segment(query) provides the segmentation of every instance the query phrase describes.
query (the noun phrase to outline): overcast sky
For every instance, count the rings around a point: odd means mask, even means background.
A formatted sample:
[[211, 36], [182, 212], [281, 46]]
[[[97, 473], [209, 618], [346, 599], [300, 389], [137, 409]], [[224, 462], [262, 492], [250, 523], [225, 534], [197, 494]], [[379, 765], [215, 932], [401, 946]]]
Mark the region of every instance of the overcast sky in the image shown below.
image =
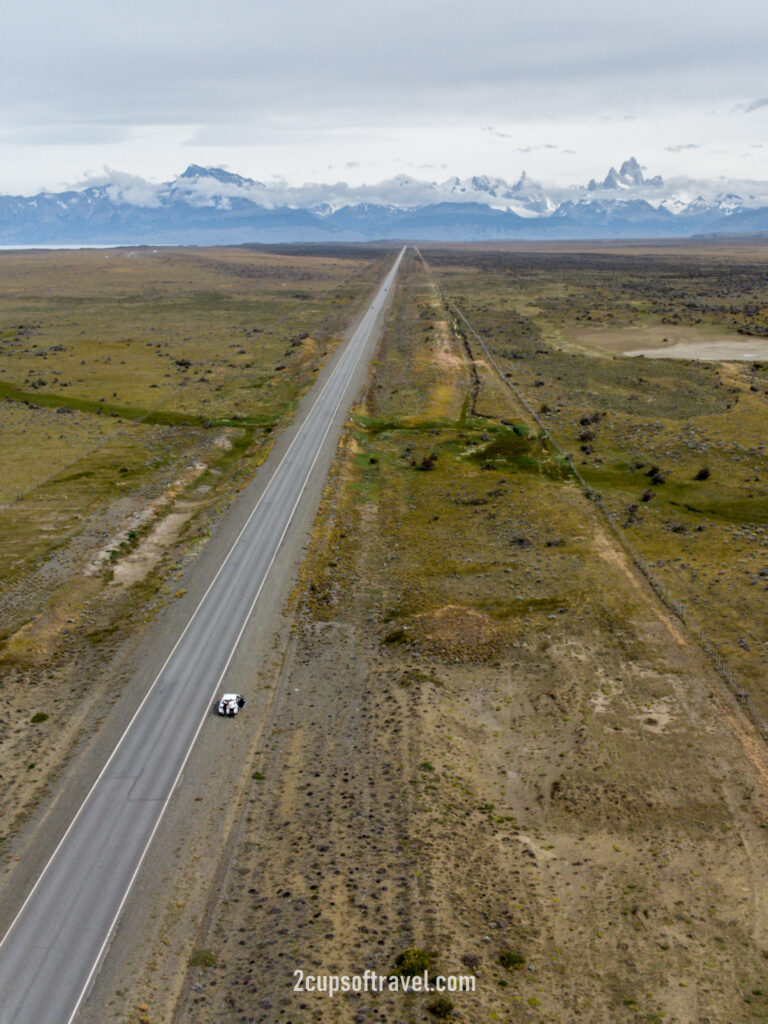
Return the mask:
[[3, 57], [0, 63], [0, 191], [30, 193], [101, 174], [105, 166], [159, 180], [171, 179], [190, 163], [223, 166], [261, 180], [374, 182], [401, 172], [432, 180], [481, 172], [515, 179], [523, 169], [546, 182], [580, 184], [634, 154], [651, 174], [768, 179], [768, 19], [764, 0], [633, 0], [553, 0], [521, 3], [510, 0], [163, 0], [126, 0], [118, 6], [99, 0], [2, 0]]

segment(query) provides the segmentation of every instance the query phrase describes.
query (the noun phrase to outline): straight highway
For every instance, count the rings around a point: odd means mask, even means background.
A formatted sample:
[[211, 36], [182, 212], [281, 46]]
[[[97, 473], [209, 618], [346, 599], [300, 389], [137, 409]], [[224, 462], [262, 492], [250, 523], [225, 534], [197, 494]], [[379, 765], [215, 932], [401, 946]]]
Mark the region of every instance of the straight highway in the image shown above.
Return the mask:
[[[403, 249], [322, 387], [294, 438], [233, 545], [77, 813], [0, 944], [0, 1024], [71, 1024], [88, 992], [154, 836], [214, 700], [327, 439], [352, 399], [352, 382], [395, 279]], [[169, 729], [169, 708], [173, 708], [172, 725]]]

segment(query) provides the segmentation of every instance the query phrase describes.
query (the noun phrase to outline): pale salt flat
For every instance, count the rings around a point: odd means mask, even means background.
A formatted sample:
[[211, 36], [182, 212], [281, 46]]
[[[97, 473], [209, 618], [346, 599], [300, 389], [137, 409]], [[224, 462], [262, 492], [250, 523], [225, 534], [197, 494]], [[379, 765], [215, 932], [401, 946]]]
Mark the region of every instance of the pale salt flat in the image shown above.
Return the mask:
[[630, 357], [642, 356], [651, 358], [680, 359], [711, 361], [759, 361], [768, 360], [768, 339], [749, 338], [742, 341], [733, 339], [690, 342], [674, 342], [656, 347], [624, 351], [624, 355]]

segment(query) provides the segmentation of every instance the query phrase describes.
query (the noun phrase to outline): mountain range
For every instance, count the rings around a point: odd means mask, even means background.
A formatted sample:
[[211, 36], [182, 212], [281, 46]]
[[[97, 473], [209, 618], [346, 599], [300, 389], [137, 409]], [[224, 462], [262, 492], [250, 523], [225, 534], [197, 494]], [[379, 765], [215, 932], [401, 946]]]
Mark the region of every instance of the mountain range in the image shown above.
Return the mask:
[[768, 231], [768, 182], [647, 178], [636, 158], [630, 158], [599, 181], [593, 179], [584, 187], [543, 186], [523, 173], [515, 183], [485, 176], [429, 182], [402, 175], [375, 185], [262, 183], [224, 169], [191, 165], [174, 180], [160, 184], [120, 172], [110, 172], [63, 192], [42, 192], [33, 196], [0, 195], [0, 246], [151, 244], [218, 244], [429, 239], [434, 240], [664, 238], [723, 233], [757, 233]]

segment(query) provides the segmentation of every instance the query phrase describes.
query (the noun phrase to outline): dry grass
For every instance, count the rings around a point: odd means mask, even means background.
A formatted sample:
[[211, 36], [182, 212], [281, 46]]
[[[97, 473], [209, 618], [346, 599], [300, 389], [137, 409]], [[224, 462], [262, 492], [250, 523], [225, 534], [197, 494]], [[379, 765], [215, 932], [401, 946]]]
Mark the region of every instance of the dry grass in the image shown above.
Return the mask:
[[[589, 485], [599, 492], [625, 535], [669, 593], [684, 604], [689, 621], [717, 646], [761, 710], [768, 713], [765, 673], [768, 645], [763, 635], [768, 484], [768, 455], [765, 426], [768, 374], [762, 361], [706, 363], [604, 355], [633, 347], [636, 336], [673, 341], [730, 337], [746, 344], [763, 344], [763, 338], [744, 336], [766, 330], [768, 298], [764, 272], [765, 250], [752, 246], [744, 252], [726, 247], [681, 248], [685, 258], [671, 262], [665, 252], [599, 251], [577, 259], [560, 251], [526, 256], [520, 253], [431, 255], [441, 281], [478, 330], [509, 377], [539, 413], [551, 436], [569, 453]], [[707, 479], [696, 479], [703, 468], [709, 471]]]
[[[0, 310], [0, 381], [26, 392], [41, 393], [81, 403], [100, 403], [129, 417], [157, 409], [199, 419], [240, 415], [275, 417], [306, 381], [302, 379], [303, 363], [312, 363], [334, 345], [366, 278], [370, 260], [289, 257], [240, 249], [215, 251], [123, 249], [95, 252], [2, 254], [0, 267], [5, 288]], [[294, 345], [298, 333], [305, 337]]]
[[[284, 980], [297, 965], [321, 973], [388, 972], [406, 948], [428, 949], [435, 973], [479, 973], [476, 995], [453, 997], [464, 1020], [616, 1022], [760, 1019], [767, 1006], [763, 992], [768, 914], [759, 879], [768, 868], [764, 841], [768, 803], [763, 784], [766, 756], [716, 696], [717, 680], [607, 534], [597, 513], [543, 439], [527, 429], [509, 394], [494, 418], [484, 418], [483, 378], [473, 399], [470, 357], [458, 332], [424, 359], [424, 320], [443, 321], [422, 268], [410, 255], [367, 396], [340, 450], [306, 565], [292, 657], [276, 699], [275, 724], [259, 760], [260, 778], [199, 946], [214, 948], [222, 965], [213, 981], [194, 976], [178, 1015], [205, 1023], [246, 1018], [270, 1024], [280, 1015], [348, 1023], [360, 1019], [362, 1003], [291, 995]], [[380, 1020], [428, 1020], [427, 999], [368, 996], [365, 1014]], [[500, 959], [510, 949], [525, 960], [525, 969], [509, 972]], [[464, 401], [441, 404], [464, 387]]]
[[[4, 442], [0, 456], [0, 519], [5, 540], [0, 561], [0, 581], [6, 584], [74, 535], [85, 521], [108, 505], [140, 492], [144, 501], [166, 487], [187, 461], [204, 460], [214, 471], [267, 447], [271, 430], [292, 412], [377, 273], [372, 258], [282, 255], [246, 250], [127, 250], [1, 254], [0, 267], [4, 286], [0, 307], [0, 430]], [[223, 426], [235, 429], [234, 452], [227, 453], [213, 444]]]

